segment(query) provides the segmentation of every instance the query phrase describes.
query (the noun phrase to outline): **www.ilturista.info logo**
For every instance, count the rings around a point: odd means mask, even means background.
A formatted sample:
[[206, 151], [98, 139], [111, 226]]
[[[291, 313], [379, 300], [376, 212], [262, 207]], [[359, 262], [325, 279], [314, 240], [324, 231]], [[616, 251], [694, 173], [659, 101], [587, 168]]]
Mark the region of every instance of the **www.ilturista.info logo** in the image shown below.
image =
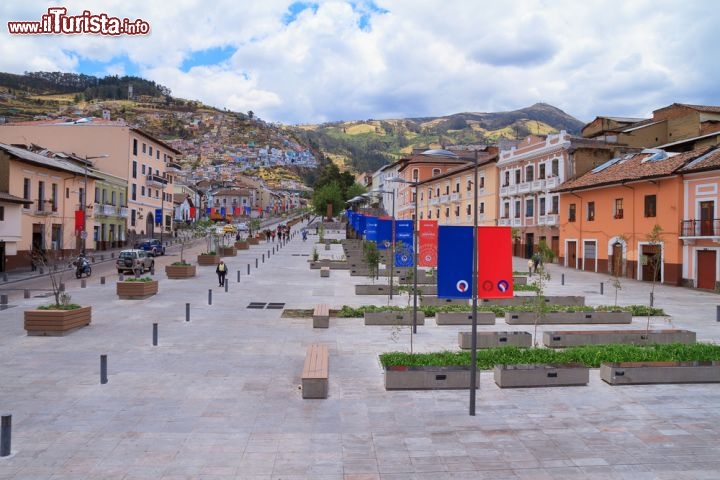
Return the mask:
[[7, 22], [9, 33], [23, 35], [46, 34], [94, 34], [115, 36], [120, 35], [147, 35], [150, 31], [150, 25], [141, 19], [131, 20], [127, 18], [121, 18], [110, 16], [105, 13], [93, 14], [88, 10], [84, 10], [81, 15], [67, 15], [66, 7], [52, 7], [47, 9], [47, 14], [42, 15], [40, 21], [11, 21]]

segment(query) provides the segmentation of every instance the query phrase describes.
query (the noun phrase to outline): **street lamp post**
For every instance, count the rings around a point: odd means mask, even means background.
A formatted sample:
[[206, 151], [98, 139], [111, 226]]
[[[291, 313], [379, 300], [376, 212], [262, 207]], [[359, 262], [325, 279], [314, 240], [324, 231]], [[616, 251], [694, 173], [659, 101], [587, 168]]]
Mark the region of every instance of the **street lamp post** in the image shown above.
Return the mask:
[[86, 251], [87, 233], [87, 205], [88, 193], [87, 189], [88, 171], [88, 164], [90, 160], [109, 157], [108, 153], [96, 156], [91, 156], [85, 155], [84, 160], [84, 177], [83, 196], [82, 200], [83, 224], [83, 228], [81, 233], [82, 245], [82, 251], [85, 252]]
[[473, 205], [473, 232], [472, 283], [472, 317], [471, 340], [471, 358], [469, 415], [475, 416], [477, 373], [477, 314], [478, 274], [478, 213], [477, 209], [478, 201], [478, 154], [476, 149], [474, 155], [474, 181], [473, 188], [474, 192]]
[[411, 181], [398, 177], [389, 179], [389, 181], [399, 183], [404, 183], [409, 185], [414, 188], [414, 202], [413, 243], [413, 317], [412, 328], [413, 334], [417, 334], [417, 287], [418, 265], [418, 217], [419, 219], [418, 210], [419, 206], [418, 201], [418, 191], [419, 181]]

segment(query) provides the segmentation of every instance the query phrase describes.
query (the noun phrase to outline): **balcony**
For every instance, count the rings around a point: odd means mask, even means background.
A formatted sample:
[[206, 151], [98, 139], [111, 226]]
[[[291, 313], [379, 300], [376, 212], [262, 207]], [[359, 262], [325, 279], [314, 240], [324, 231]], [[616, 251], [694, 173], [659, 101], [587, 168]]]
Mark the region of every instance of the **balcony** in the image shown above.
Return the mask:
[[57, 214], [57, 207], [52, 205], [52, 200], [37, 200], [34, 205], [34, 214], [36, 215], [43, 216]]
[[518, 190], [517, 188], [518, 193], [529, 193], [531, 190], [531, 182], [525, 182], [518, 185]]
[[518, 193], [518, 186], [519, 185], [515, 184], [507, 187], [507, 194], [510, 195], [514, 195]]
[[122, 218], [128, 218], [129, 216], [129, 208], [127, 207], [120, 207], [119, 210], [119, 216]]
[[545, 181], [545, 188], [547, 189], [551, 189], [556, 187], [560, 184], [558, 177], [554, 176], [555, 177], [548, 177]]
[[623, 209], [618, 209], [614, 216], [614, 219], [621, 219], [625, 216], [623, 214]]
[[717, 243], [720, 243], [720, 219], [714, 219], [710, 220], [683, 220], [681, 223], [681, 231], [680, 238], [685, 243], [690, 245], [694, 244], [695, 240], [702, 239], [712, 240]]
[[440, 199], [436, 197], [429, 200], [429, 205], [433, 206], [438, 205], [439, 205], [440, 201]]
[[[509, 188], [508, 186], [504, 186], [500, 188], [500, 196], [509, 196], [509, 191], [508, 193]], [[468, 193], [471, 197], [472, 193], [473, 192], [469, 192]], [[469, 196], [468, 198], [470, 198]]]
[[445, 204], [449, 202], [450, 195], [442, 195], [440, 198], [440, 202], [441, 204]]
[[546, 215], [542, 215], [538, 217], [538, 225], [554, 226], [558, 224], [558, 219], [559, 219], [558, 215], [554, 214], [553, 215], [551, 212]]
[[182, 168], [180, 164], [172, 162], [166, 162], [165, 167], [165, 171], [168, 172], [178, 172], [182, 170]]
[[159, 188], [162, 188], [168, 184], [168, 180], [160, 175], [149, 174], [146, 178], [146, 185]]
[[510, 226], [511, 224], [510, 219], [506, 218], [502, 218], [498, 220], [498, 225], [501, 226]]
[[460, 193], [456, 192], [457, 193], [452, 193], [450, 196], [450, 201], [452, 202], [456, 202], [460, 201]]
[[543, 180], [534, 180], [533, 182], [532, 180], [531, 190], [534, 192], [540, 191], [544, 189], [545, 187], [545, 181]]

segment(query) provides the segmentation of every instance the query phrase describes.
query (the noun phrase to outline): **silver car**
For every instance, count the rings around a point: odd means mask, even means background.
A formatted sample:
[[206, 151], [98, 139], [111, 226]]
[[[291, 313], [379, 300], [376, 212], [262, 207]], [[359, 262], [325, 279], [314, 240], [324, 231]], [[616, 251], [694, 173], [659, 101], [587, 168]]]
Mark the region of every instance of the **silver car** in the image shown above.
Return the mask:
[[116, 263], [118, 274], [129, 271], [130, 273], [140, 274], [146, 271], [154, 271], [154, 259], [148, 254], [150, 253], [140, 249], [132, 249], [128, 250], [122, 250], [120, 253]]

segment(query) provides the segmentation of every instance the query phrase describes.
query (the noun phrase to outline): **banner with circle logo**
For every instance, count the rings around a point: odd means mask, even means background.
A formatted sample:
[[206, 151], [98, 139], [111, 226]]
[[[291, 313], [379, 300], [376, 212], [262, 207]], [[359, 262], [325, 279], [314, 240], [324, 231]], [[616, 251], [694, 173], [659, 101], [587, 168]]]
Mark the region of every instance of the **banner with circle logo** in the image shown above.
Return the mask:
[[418, 256], [419, 254], [418, 264], [419, 266], [428, 267], [437, 267], [438, 247], [438, 224], [436, 220], [420, 220], [419, 223], [418, 239], [419, 249]]
[[472, 285], [473, 267], [472, 269], [473, 241], [473, 226], [439, 226], [438, 231], [437, 287], [437, 294], [438, 298], [462, 299], [472, 299]]

